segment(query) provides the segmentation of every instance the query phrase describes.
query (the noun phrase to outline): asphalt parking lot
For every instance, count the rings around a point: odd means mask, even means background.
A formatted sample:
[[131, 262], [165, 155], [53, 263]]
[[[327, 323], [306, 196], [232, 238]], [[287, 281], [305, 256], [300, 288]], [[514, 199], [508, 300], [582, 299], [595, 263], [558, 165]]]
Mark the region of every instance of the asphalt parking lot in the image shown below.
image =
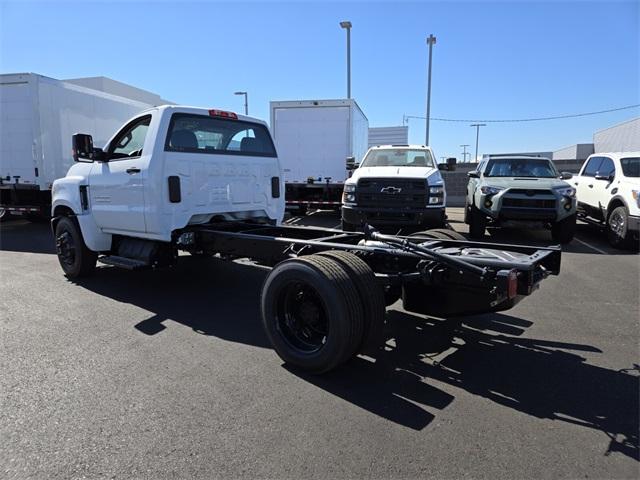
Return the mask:
[[[579, 225], [576, 239], [564, 249], [561, 275], [544, 280], [540, 290], [507, 312], [444, 322], [404, 313], [399, 302], [390, 308], [388, 342], [374, 357], [360, 357], [339, 370], [320, 377], [302, 375], [286, 368], [270, 348], [259, 321], [258, 297], [266, 269], [240, 261], [233, 263], [189, 257], [173, 271], [129, 272], [103, 266], [93, 278], [76, 283], [65, 279], [57, 262], [47, 224], [9, 221], [0, 225], [0, 476], [4, 478], [472, 478], [637, 478], [639, 474], [639, 255], [609, 248], [603, 235], [586, 225]], [[551, 244], [548, 233], [494, 232], [486, 239], [509, 243]], [[338, 218], [328, 212], [287, 219], [291, 224], [337, 226]], [[451, 227], [465, 234], [460, 208], [448, 210]]]

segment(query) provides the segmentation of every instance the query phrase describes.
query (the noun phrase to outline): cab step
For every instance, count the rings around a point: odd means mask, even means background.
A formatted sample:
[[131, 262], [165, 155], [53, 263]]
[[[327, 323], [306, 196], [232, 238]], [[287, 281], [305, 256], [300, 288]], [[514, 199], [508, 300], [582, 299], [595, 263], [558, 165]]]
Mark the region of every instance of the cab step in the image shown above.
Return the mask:
[[104, 264], [113, 266], [129, 270], [139, 270], [149, 268], [151, 267], [151, 265], [141, 260], [120, 256], [112, 255], [100, 257], [99, 256], [98, 261]]

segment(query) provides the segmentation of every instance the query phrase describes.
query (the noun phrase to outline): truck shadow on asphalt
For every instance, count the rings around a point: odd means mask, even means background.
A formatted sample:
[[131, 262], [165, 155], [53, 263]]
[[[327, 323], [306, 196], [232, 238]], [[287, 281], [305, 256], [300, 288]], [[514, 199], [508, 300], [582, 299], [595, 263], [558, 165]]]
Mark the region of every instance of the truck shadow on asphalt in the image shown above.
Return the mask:
[[441, 410], [454, 400], [453, 395], [438, 388], [439, 382], [490, 400], [500, 405], [542, 419], [550, 419], [601, 431], [610, 438], [606, 456], [616, 451], [639, 461], [638, 439], [640, 371], [638, 365], [619, 371], [588, 364], [579, 352], [602, 352], [593, 346], [517, 337], [532, 323], [508, 315], [492, 314], [463, 320], [435, 321], [397, 311], [389, 311], [388, 316], [391, 326], [388, 344], [375, 355], [375, 363], [364, 357], [359, 357], [338, 370], [322, 376], [302, 374], [290, 368], [291, 372], [333, 394], [387, 419], [416, 430], [424, 429], [434, 418], [433, 409]]
[[0, 224], [0, 250], [7, 251], [52, 254], [56, 253], [54, 241], [49, 223], [45, 221], [39, 222], [31, 222], [26, 220], [16, 219], [11, 219]]

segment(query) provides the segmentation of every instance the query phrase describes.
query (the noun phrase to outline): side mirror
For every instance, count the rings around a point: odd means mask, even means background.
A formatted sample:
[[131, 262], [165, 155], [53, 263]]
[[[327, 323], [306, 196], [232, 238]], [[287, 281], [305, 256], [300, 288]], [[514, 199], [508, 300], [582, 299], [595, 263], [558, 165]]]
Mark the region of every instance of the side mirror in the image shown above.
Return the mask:
[[355, 162], [355, 157], [351, 156], [346, 158], [346, 169], [352, 171], [350, 170], [354, 170], [358, 167], [357, 166]]
[[445, 163], [438, 163], [437, 166], [439, 170], [444, 171], [448, 171], [450, 166]]
[[446, 159], [446, 162], [448, 166], [448, 170], [450, 171], [454, 171], [456, 170], [457, 160], [455, 157], [451, 157]]
[[602, 180], [610, 182], [613, 181], [614, 175], [613, 173], [609, 175], [601, 175], [600, 173], [596, 173], [595, 178], [597, 180]]
[[573, 174], [569, 172], [561, 172], [560, 177], [560, 179], [565, 180], [571, 179], [573, 176]]
[[469, 171], [468, 173], [467, 171], [467, 176], [470, 178], [480, 178], [479, 173], [476, 171]]
[[72, 154], [74, 162], [93, 162], [94, 150], [92, 136], [87, 134], [81, 134], [80, 133], [72, 135]]

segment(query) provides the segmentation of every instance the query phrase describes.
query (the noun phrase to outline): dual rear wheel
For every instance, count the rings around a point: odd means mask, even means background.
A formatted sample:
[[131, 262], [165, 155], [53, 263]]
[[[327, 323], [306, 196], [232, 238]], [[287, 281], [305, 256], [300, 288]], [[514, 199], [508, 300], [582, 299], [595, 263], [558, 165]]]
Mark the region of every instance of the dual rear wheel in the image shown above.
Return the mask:
[[374, 273], [364, 261], [352, 253], [340, 251], [331, 251], [284, 261], [274, 267], [267, 277], [263, 286], [261, 298], [261, 310], [263, 326], [276, 352], [286, 363], [312, 373], [324, 373], [337, 367], [362, 351], [372, 347], [381, 340], [385, 314], [384, 295], [381, 286], [376, 282]]

